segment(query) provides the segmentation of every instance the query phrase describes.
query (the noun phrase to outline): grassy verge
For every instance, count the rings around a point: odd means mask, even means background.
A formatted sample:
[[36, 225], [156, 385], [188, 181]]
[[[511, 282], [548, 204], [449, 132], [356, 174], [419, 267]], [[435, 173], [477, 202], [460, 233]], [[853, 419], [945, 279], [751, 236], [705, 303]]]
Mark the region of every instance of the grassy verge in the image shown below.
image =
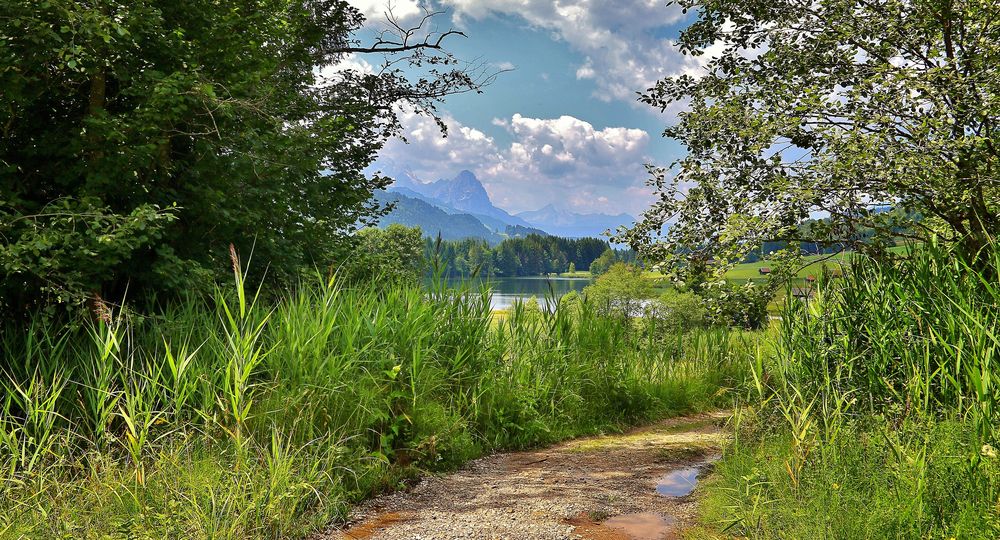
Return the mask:
[[257, 301], [236, 264], [236, 289], [181, 303], [152, 319], [100, 310], [100, 322], [75, 328], [53, 327], [40, 318], [27, 328], [9, 326], [0, 331], [5, 395], [0, 408], [0, 538], [258, 538], [301, 537], [344, 515], [352, 502], [401, 485], [423, 471], [449, 469], [490, 450], [527, 447], [582, 434], [616, 429], [656, 417], [711, 408], [724, 399], [723, 390], [740, 384], [739, 358], [751, 344], [745, 336], [715, 330], [673, 336], [600, 317], [586, 306], [546, 313], [517, 306], [498, 321], [490, 316], [488, 291], [400, 286], [348, 287], [334, 281], [301, 288], [273, 305]]
[[990, 273], [1000, 266], [1000, 247], [994, 246], [976, 264], [970, 264], [934, 245], [919, 249], [909, 261], [874, 261], [857, 257], [845, 279], [828, 284], [810, 304], [789, 302], [776, 333], [776, 350], [749, 358], [753, 400], [738, 409], [734, 421], [737, 437], [726, 451], [706, 491], [705, 518], [710, 529], [739, 538], [1000, 538], [1000, 464], [997, 457], [1000, 395], [995, 362], [1000, 348], [1000, 288]]

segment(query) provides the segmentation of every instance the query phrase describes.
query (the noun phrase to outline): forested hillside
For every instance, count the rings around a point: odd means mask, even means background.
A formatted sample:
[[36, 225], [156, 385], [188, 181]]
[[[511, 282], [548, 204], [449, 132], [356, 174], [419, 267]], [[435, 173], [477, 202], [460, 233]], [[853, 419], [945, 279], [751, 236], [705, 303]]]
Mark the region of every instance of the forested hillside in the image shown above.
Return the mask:
[[594, 238], [571, 239], [531, 234], [524, 238], [507, 238], [494, 247], [483, 241], [470, 239], [457, 242], [438, 242], [428, 239], [426, 243], [425, 258], [439, 261], [441, 269], [448, 276], [470, 276], [477, 272], [481, 275], [509, 277], [532, 276], [573, 271], [588, 271], [595, 260], [611, 249], [607, 241]]

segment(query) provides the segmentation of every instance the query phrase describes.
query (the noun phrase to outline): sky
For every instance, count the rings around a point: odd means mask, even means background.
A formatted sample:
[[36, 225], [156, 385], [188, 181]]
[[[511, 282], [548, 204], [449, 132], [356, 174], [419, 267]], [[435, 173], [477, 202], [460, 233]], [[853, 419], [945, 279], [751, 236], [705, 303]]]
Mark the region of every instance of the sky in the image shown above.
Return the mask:
[[[505, 70], [483, 93], [450, 96], [439, 110], [449, 132], [444, 138], [432, 119], [401, 110], [406, 142], [394, 139], [386, 145], [372, 169], [388, 172], [405, 169], [424, 182], [453, 177], [463, 169], [472, 170], [484, 184], [495, 205], [512, 212], [534, 210], [550, 204], [568, 211], [641, 214], [652, 201], [645, 164], [666, 165], [681, 155], [684, 149], [661, 134], [676, 117], [677, 109], [664, 113], [637, 102], [637, 92], [649, 88], [661, 77], [698, 72], [705, 57], [683, 56], [675, 44], [679, 31], [691, 21], [677, 6], [667, 6], [665, 0], [392, 0], [392, 12], [403, 22], [418, 21], [424, 8], [444, 11], [433, 20], [438, 30], [459, 29], [469, 37], [452, 36], [445, 42], [449, 51], [462, 60], [484, 62], [490, 69]], [[349, 0], [369, 18], [368, 28], [377, 28], [385, 22], [387, 0]], [[362, 56], [346, 59], [343, 64], [363, 69], [380, 63], [381, 57]]]

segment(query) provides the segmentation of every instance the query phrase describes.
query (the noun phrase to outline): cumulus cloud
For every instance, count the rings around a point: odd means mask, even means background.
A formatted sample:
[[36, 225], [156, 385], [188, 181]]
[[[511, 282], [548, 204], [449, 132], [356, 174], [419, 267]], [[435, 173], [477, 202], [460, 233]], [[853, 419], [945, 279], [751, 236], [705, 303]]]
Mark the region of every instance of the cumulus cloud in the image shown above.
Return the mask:
[[347, 71], [355, 71], [364, 74], [371, 74], [375, 72], [374, 66], [366, 60], [355, 54], [349, 54], [344, 57], [337, 63], [316, 68], [315, 72], [320, 81], [336, 80], [340, 72]]
[[436, 179], [442, 176], [451, 176], [463, 169], [478, 170], [488, 166], [493, 166], [503, 158], [493, 138], [479, 130], [462, 124], [446, 113], [442, 118], [447, 128], [447, 137], [443, 136], [437, 123], [431, 118], [418, 114], [411, 109], [402, 109], [399, 113], [404, 128], [399, 139], [390, 140], [379, 155], [383, 162], [387, 161], [404, 165], [420, 178], [428, 180]]
[[642, 186], [647, 176], [642, 164], [650, 160], [646, 154], [651, 136], [643, 130], [623, 127], [597, 128], [589, 123], [571, 116], [548, 119], [525, 117], [517, 113], [508, 119], [494, 119], [493, 123], [506, 129], [512, 141], [502, 145], [483, 132], [463, 125], [450, 116], [442, 118], [448, 127], [448, 138], [442, 137], [434, 120], [403, 110], [404, 136], [409, 144], [396, 140], [390, 141], [381, 154], [381, 163], [406, 166], [415, 176], [426, 181], [453, 176], [461, 169], [470, 169], [479, 176], [496, 204], [512, 211], [532, 210], [549, 203], [581, 212], [637, 213], [649, 206], [651, 195]]
[[580, 79], [593, 79], [598, 88], [594, 96], [607, 101], [614, 99], [635, 102], [637, 91], [643, 91], [664, 77], [697, 70], [704, 63], [704, 59], [682, 55], [672, 40], [662, 37], [665, 29], [680, 22], [685, 16], [678, 5], [667, 5], [661, 0], [441, 0], [441, 4], [452, 9], [457, 25], [468, 19], [480, 20], [493, 15], [519, 16], [535, 27], [549, 31], [585, 57], [583, 64], [577, 67], [576, 76]]
[[397, 20], [407, 22], [417, 19], [424, 15], [424, 9], [418, 0], [349, 0], [350, 4], [361, 11], [369, 22], [385, 21], [390, 11]]
[[[567, 177], [582, 172], [600, 169], [606, 173], [613, 173], [615, 169], [628, 168], [634, 163], [641, 164], [650, 137], [644, 130], [615, 127], [599, 130], [589, 123], [571, 116], [562, 116], [556, 119], [528, 118], [516, 113], [509, 122], [508, 128], [515, 140], [506, 159], [495, 170], [495, 175], [522, 173], [528, 171], [551, 178]], [[609, 181], [618, 181], [621, 175], [609, 174]]]

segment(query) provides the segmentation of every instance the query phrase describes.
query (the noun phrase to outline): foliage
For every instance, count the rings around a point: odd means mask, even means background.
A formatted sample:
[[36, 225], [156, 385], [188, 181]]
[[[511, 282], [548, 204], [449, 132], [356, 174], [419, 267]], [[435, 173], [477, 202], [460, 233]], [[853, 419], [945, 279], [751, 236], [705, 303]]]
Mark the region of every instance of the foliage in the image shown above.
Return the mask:
[[766, 326], [768, 322], [768, 315], [767, 306], [774, 297], [774, 288], [749, 281], [742, 284], [738, 284], [724, 281], [711, 284], [700, 291], [699, 296], [704, 303], [707, 314], [707, 318], [711, 324], [730, 326], [752, 330], [758, 330]]
[[599, 276], [607, 272], [617, 263], [618, 259], [614, 249], [608, 248], [591, 264], [590, 269], [591, 273], [595, 276]]
[[649, 304], [644, 311], [643, 316], [644, 322], [655, 325], [664, 330], [666, 334], [691, 331], [704, 326], [709, 322], [708, 311], [705, 307], [703, 299], [695, 294], [671, 289]]
[[607, 241], [594, 238], [573, 239], [531, 234], [524, 238], [507, 238], [492, 249], [486, 241], [473, 239], [437, 242], [428, 239], [425, 244], [425, 257], [436, 258], [447, 276], [493, 275], [507, 277], [540, 275], [565, 272], [570, 265], [580, 269], [590, 268], [594, 260], [609, 247]]
[[[1000, 196], [995, 126], [1000, 118], [1000, 81], [994, 69], [1000, 57], [1000, 27], [995, 26], [995, 3], [989, 0], [959, 2], [834, 0], [818, 3], [795, 0], [681, 0], [678, 5], [697, 14], [697, 19], [679, 38], [681, 50], [704, 59], [705, 71], [662, 80], [642, 96], [644, 102], [663, 110], [679, 102], [691, 104], [665, 133], [687, 146], [687, 154], [671, 170], [653, 168], [651, 182], [660, 193], [656, 203], [626, 238], [643, 247], [648, 260], [713, 259], [718, 264], [734, 263], [767, 240], [806, 240], [828, 245], [844, 243], [874, 253], [900, 235], [922, 238], [937, 232], [946, 243], [960, 243], [968, 257], [979, 251], [1000, 227]], [[816, 210], [829, 213], [829, 218], [801, 227]], [[669, 219], [672, 224], [662, 243], [652, 242]]]
[[101, 205], [100, 200], [88, 198], [82, 200], [60, 199], [41, 209], [39, 214], [29, 216], [5, 212], [0, 200], [0, 238], [19, 240], [0, 243], [0, 270], [6, 277], [0, 286], [0, 313], [18, 306], [31, 306], [34, 294], [42, 293], [56, 302], [81, 302], [89, 291], [98, 291], [104, 279], [139, 253], [156, 244], [163, 236], [164, 230], [176, 217], [175, 209], [160, 210], [151, 205], [142, 205], [125, 214], [118, 214]]
[[[118, 300], [127, 288], [132, 297], [166, 296], [206, 286], [205, 275], [219, 275], [228, 267], [226, 249], [230, 243], [267, 261], [269, 279], [290, 284], [306, 269], [327, 264], [347, 246], [347, 234], [379, 212], [367, 200], [385, 181], [362, 173], [386, 138], [399, 129], [393, 107], [404, 104], [429, 112], [437, 99], [450, 93], [477, 88], [484, 81], [453, 65], [456, 60], [436, 46], [411, 41], [400, 55], [387, 54], [385, 68], [369, 74], [345, 69], [327, 78], [316, 67], [336, 64], [350, 52], [367, 52], [352, 36], [364, 20], [359, 11], [341, 0], [95, 0], [3, 0], [0, 22], [0, 258], [0, 310], [20, 315], [54, 300], [77, 301], [95, 293]], [[411, 84], [397, 63], [407, 60], [410, 74], [422, 72]]]
[[350, 280], [375, 280], [416, 284], [424, 274], [426, 263], [424, 256], [424, 240], [420, 229], [407, 227], [397, 224], [393, 224], [384, 229], [369, 228], [359, 231], [357, 245], [346, 265], [346, 271]]
[[587, 286], [584, 291], [587, 301], [602, 313], [627, 319], [637, 316], [642, 312], [643, 302], [652, 295], [652, 284], [644, 278], [642, 269], [637, 266], [625, 263], [614, 263], [609, 270], [598, 277], [593, 284]]
[[15, 538], [201, 538], [229, 539], [306, 537], [345, 515], [349, 503], [394, 487], [421, 471], [447, 469], [484, 452], [535, 445], [581, 434], [612, 430], [657, 416], [703, 409], [724, 402], [722, 390], [740, 384], [741, 372], [732, 360], [749, 351], [746, 338], [718, 330], [676, 335], [675, 339], [655, 342], [598, 313], [582, 300], [574, 310], [531, 310], [518, 303], [503, 320], [491, 320], [488, 289], [425, 289], [399, 282], [376, 287], [337, 281], [301, 286], [276, 304], [246, 289], [246, 272], [234, 261], [235, 291], [219, 291], [214, 303], [195, 297], [171, 305], [161, 317], [143, 318], [105, 307], [103, 317], [88, 327], [54, 328], [42, 317], [27, 328], [7, 322], [0, 329], [0, 380], [8, 396], [0, 404], [0, 535]]

